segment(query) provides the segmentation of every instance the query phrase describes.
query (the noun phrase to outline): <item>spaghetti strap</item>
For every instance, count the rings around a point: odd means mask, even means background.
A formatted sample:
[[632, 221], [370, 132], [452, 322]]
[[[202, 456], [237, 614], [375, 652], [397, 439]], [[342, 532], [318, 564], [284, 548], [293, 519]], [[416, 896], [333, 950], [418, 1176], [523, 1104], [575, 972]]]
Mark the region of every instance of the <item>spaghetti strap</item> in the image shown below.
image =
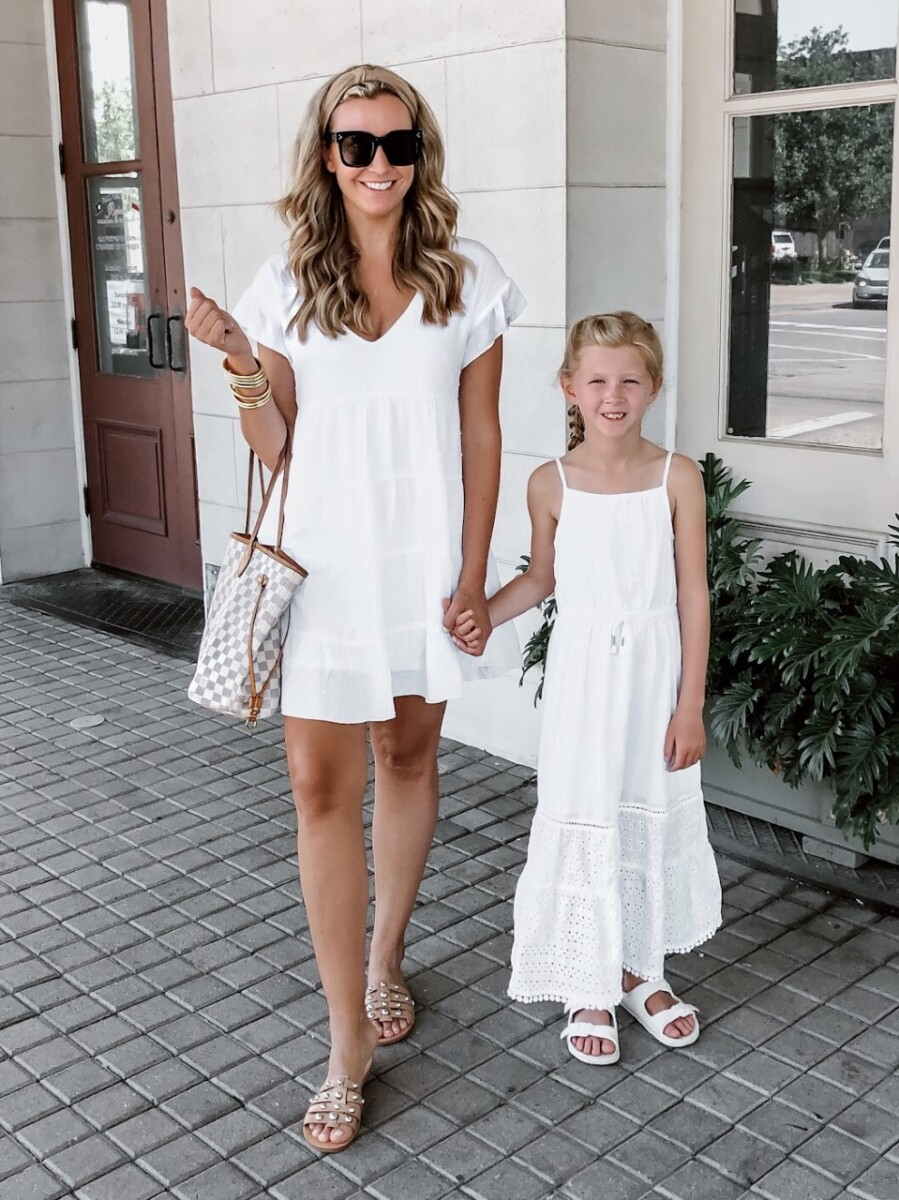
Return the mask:
[[556, 458], [555, 461], [561, 480], [563, 491], [567, 491], [568, 487], [563, 467], [562, 466], [560, 458]]
[[674, 451], [669, 451], [666, 460], [661, 487], [662, 489], [667, 488], [667, 482]]

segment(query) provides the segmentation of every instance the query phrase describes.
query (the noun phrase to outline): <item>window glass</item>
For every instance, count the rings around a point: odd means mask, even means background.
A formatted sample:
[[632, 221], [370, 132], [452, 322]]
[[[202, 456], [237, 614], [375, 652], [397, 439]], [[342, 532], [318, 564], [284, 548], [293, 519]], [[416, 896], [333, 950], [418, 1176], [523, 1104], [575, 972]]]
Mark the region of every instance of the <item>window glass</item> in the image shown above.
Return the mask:
[[735, 0], [734, 21], [734, 93], [762, 92], [895, 78], [896, 50], [899, 21], [899, 0], [755, 0]]
[[729, 376], [726, 432], [731, 435], [878, 450], [882, 441], [890, 264], [889, 243], [894, 104], [880, 104], [733, 117], [733, 167]]

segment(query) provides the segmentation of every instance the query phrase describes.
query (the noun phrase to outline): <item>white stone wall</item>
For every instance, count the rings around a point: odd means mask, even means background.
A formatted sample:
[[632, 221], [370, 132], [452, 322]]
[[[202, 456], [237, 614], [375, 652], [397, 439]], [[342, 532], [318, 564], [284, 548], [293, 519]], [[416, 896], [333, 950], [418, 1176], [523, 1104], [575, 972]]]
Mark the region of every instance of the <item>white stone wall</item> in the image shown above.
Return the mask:
[[[452, 5], [381, 0], [334, 0], [327, 6], [256, 0], [251, 23], [240, 0], [169, 0], [170, 38], [186, 279], [230, 306], [247, 285], [261, 260], [278, 249], [285, 234], [268, 207], [284, 188], [292, 140], [308, 100], [325, 77], [359, 60], [391, 65], [421, 89], [435, 111], [446, 138], [448, 184], [461, 200], [460, 232], [488, 244], [528, 297], [528, 308], [507, 336], [501, 407], [504, 441], [502, 485], [493, 547], [505, 580], [530, 544], [525, 492], [527, 477], [540, 462], [564, 450], [564, 404], [554, 381], [569, 319], [600, 308], [629, 306], [657, 321], [664, 315], [664, 0], [634, 6], [622, 0], [600, 5], [582, 0], [456, 0]], [[191, 353], [204, 561], [217, 562], [229, 531], [239, 523], [244, 451], [230, 396], [221, 384], [218, 355], [195, 346]], [[517, 672], [495, 683], [472, 685], [448, 713], [446, 733], [525, 762], [535, 760], [539, 714], [532, 704], [535, 679], [519, 689]], [[533, 618], [518, 622], [522, 641], [532, 632]], [[654, 436], [665, 425], [661, 411], [654, 417]]]
[[[603, 0], [567, 0], [568, 23], [567, 122], [568, 171], [567, 310], [569, 324], [589, 313], [629, 308], [654, 324], [664, 342], [666, 302], [666, 0]], [[662, 392], [645, 420], [646, 437], [665, 442], [665, 396]]]
[[43, 11], [40, 0], [0, 0], [0, 313], [0, 578], [3, 582], [82, 566], [84, 561], [79, 510], [74, 428], [55, 174], [57, 158], [53, 137]]

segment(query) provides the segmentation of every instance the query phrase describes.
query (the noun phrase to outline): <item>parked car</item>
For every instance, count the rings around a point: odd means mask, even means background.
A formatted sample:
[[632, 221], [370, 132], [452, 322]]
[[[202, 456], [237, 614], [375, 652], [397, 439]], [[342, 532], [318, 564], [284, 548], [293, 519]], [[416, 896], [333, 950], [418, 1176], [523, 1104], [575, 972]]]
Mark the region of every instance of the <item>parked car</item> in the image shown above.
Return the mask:
[[889, 249], [879, 249], [872, 252], [867, 258], [853, 285], [852, 302], [855, 309], [870, 302], [886, 302], [888, 298], [889, 284], [889, 269], [890, 253]]
[[796, 248], [792, 234], [788, 231], [774, 229], [771, 236], [771, 253], [773, 261], [795, 260], [797, 256]]
[[875, 251], [884, 250], [890, 250], [890, 236], [886, 236], [881, 238], [875, 247]]

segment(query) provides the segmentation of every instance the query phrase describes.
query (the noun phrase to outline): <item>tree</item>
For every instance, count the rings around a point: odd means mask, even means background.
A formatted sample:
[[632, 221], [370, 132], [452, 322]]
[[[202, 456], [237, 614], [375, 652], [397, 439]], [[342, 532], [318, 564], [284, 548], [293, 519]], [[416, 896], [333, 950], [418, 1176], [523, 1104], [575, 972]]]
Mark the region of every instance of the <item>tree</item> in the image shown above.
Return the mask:
[[[779, 114], [773, 117], [775, 146], [775, 217], [779, 226], [816, 233], [820, 261], [824, 260], [824, 244], [827, 234], [837, 230], [841, 222], [850, 222], [889, 205], [891, 184], [893, 105], [881, 104]], [[841, 27], [827, 33], [819, 28], [779, 49], [778, 75], [780, 87], [795, 89], [844, 83], [882, 75], [882, 65], [875, 53], [853, 54], [848, 50], [848, 36]]]
[[136, 157], [136, 121], [130, 87], [121, 87], [111, 80], [106, 80], [96, 97], [94, 111], [98, 162], [130, 161]]

